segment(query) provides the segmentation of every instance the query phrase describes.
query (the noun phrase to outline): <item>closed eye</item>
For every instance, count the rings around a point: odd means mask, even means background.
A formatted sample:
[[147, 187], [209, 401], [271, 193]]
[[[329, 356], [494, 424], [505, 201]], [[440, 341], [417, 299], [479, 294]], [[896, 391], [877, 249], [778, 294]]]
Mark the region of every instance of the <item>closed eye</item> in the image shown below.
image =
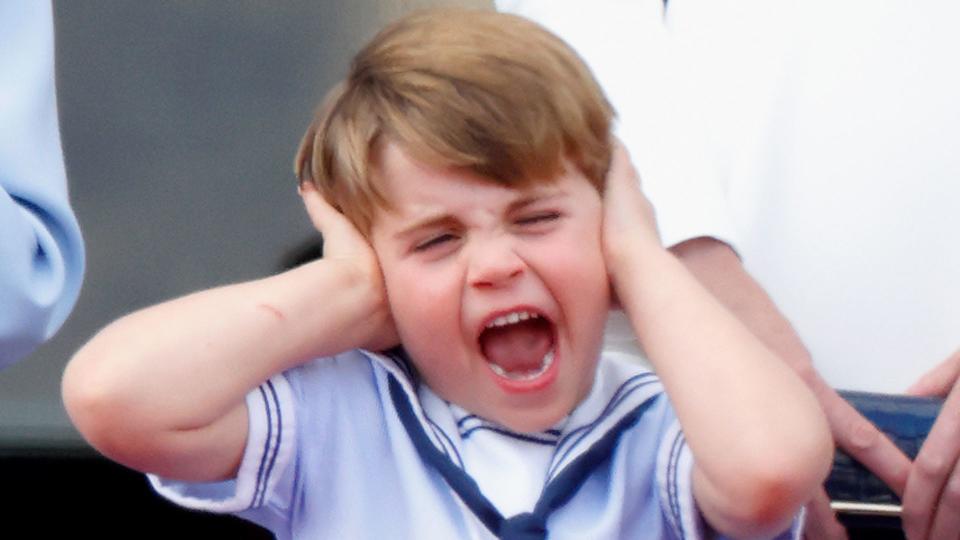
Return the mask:
[[557, 220], [560, 216], [560, 212], [551, 211], [547, 212], [541, 212], [522, 216], [516, 220], [516, 224], [520, 226], [541, 224]]
[[443, 233], [429, 238], [417, 244], [413, 247], [413, 251], [418, 252], [425, 252], [457, 239], [455, 235], [447, 233]]

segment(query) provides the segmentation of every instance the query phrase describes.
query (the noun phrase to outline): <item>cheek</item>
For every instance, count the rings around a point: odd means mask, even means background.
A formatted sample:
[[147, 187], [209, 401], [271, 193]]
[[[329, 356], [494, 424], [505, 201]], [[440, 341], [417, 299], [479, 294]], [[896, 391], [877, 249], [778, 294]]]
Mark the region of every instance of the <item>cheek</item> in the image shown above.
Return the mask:
[[561, 240], [562, 244], [554, 247], [551, 254], [551, 263], [544, 266], [551, 276], [553, 292], [565, 301], [572, 310], [570, 315], [581, 320], [589, 328], [588, 332], [593, 333], [596, 328], [602, 327], [610, 307], [610, 283], [600, 242], [599, 228], [585, 227], [575, 231]]
[[551, 257], [555, 258], [550, 268], [552, 272], [562, 277], [563, 280], [576, 284], [583, 294], [587, 289], [593, 293], [609, 287], [609, 280], [602, 248], [599, 219], [587, 219], [582, 226], [570, 229], [562, 238], [558, 238], [551, 250]]
[[425, 343], [430, 345], [432, 337], [441, 332], [450, 332], [458, 326], [460, 318], [460, 290], [448, 276], [419, 267], [405, 267], [401, 265], [383, 274], [392, 315], [403, 344], [412, 353]]

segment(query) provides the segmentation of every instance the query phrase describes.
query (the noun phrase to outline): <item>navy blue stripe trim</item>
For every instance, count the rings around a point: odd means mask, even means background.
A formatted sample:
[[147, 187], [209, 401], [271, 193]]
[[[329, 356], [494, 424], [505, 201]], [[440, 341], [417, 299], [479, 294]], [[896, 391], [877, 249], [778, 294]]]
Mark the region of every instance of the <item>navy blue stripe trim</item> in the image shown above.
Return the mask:
[[[464, 424], [472, 420], [486, 424], [493, 424], [490, 421], [474, 414], [468, 414], [457, 421], [457, 427], [462, 429]], [[558, 429], [546, 429], [540, 432], [546, 435], [551, 435], [558, 438], [562, 432]], [[476, 429], [475, 427], [473, 428], [468, 428], [469, 431]]]
[[622, 383], [615, 392], [597, 418], [589, 423], [571, 430], [562, 439], [559, 444], [559, 450], [581, 432], [593, 428], [609, 414], [622, 400], [627, 395], [632, 392], [634, 384], [643, 379], [650, 378], [655, 378], [654, 373], [646, 372], [631, 377]]
[[282, 411], [276, 390], [272, 382], [268, 380], [267, 384], [275, 408], [277, 421], [277, 429], [274, 442], [271, 453], [270, 460], [263, 478], [263, 482], [260, 500], [258, 506], [263, 504], [266, 494], [267, 485], [270, 478], [272, 476], [281, 445], [283, 429], [283, 424]]
[[619, 439], [625, 431], [633, 427], [650, 406], [656, 400], [651, 396], [618, 421], [607, 433], [586, 451], [575, 459], [564, 471], [548, 484], [536, 505], [534, 513], [545, 516], [562, 506], [572, 498], [595, 469], [610, 459]]
[[266, 438], [258, 469], [254, 490], [254, 494], [249, 507], [250, 508], [256, 507], [260, 497], [260, 493], [264, 485], [264, 475], [272, 441], [272, 422], [271, 403], [267, 396], [262, 384], [258, 389], [264, 404], [267, 422], [267, 431]]
[[394, 376], [388, 376], [389, 392], [398, 416], [420, 457], [429, 465], [438, 471], [447, 483], [464, 503], [491, 532], [496, 535], [504, 518], [481, 492], [476, 482], [461, 469], [457, 467], [433, 445], [423, 427], [418, 421], [409, 399]]
[[430, 418], [424, 412], [424, 417], [429, 424], [431, 429], [438, 440], [440, 440], [445, 455], [449, 456], [451, 453], [456, 459], [457, 464], [460, 468], [464, 468], [464, 463], [456, 447], [446, 432]]
[[432, 444], [423, 427], [418, 421], [410, 400], [395, 377], [390, 376], [388, 382], [390, 395], [399, 418], [419, 455], [424, 462], [434, 468], [487, 529], [499, 538], [513, 540], [545, 539], [547, 535], [546, 524], [550, 514], [568, 502], [577, 492], [592, 472], [598, 467], [609, 460], [622, 434], [634, 425], [654, 401], [655, 394], [628, 413], [587, 450], [572, 461], [557, 478], [550, 482], [543, 491], [532, 513], [519, 515], [506, 520], [482, 493], [476, 481], [455, 465]]
[[465, 416], [457, 421], [457, 428], [461, 428], [465, 422], [475, 419], [479, 421], [483, 421], [483, 419], [475, 415], [471, 414]]
[[513, 432], [509, 430], [491, 425], [480, 425], [469, 429], [461, 433], [461, 439], [467, 439], [474, 431], [484, 430], [491, 431], [505, 436], [524, 441], [534, 443], [551, 446], [555, 445], [557, 441], [549, 439], [539, 438], [531, 435]]
[[[572, 430], [559, 442], [556, 453], [556, 457], [548, 470], [547, 477], [552, 477], [561, 466], [565, 460], [577, 447], [580, 442], [589, 435], [605, 420], [609, 417], [614, 409], [635, 391], [657, 381], [656, 377], [651, 373], [644, 373], [631, 377], [620, 386], [599, 416], [589, 423]], [[642, 379], [651, 379], [646, 381]]]
[[403, 359], [393, 356], [387, 356], [397, 366], [399, 370], [405, 374], [409, 381], [413, 381], [414, 379], [413, 374], [409, 366]]
[[[444, 430], [425, 414], [423, 415], [429, 425], [438, 446], [442, 449], [443, 453], [449, 456], [452, 453], [456, 460], [458, 465], [463, 468], [463, 460], [448, 434]], [[418, 384], [417, 376], [404, 350], [400, 346], [385, 352], [384, 355], [393, 362], [405, 375], [415, 391]]]
[[[522, 440], [553, 445], [556, 445], [559, 440], [560, 430], [554, 429], [550, 429], [535, 433], [518, 433], [474, 414], [469, 414], [456, 421], [461, 439], [467, 439], [474, 431], [481, 430], [489, 430], [510, 437]], [[475, 425], [469, 427], [465, 427], [465, 423], [475, 420]]]
[[675, 436], [671, 444], [671, 448], [669, 453], [666, 476], [668, 503], [670, 511], [673, 514], [676, 531], [680, 538], [686, 538], [683, 528], [684, 528], [679, 499], [679, 491], [676, 479], [678, 466], [684, 439], [682, 432], [678, 432]]

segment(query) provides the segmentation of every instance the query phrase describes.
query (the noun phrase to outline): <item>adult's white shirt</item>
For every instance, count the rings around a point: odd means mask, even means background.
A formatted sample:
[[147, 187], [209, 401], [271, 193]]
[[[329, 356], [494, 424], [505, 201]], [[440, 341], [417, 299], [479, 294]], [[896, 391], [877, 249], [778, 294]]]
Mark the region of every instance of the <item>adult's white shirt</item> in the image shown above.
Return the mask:
[[628, 146], [656, 210], [666, 245], [699, 236], [712, 236], [730, 243], [797, 330], [827, 381], [837, 387], [898, 393], [960, 346], [960, 126], [959, 3], [894, 0], [879, 2], [670, 0], [665, 10], [663, 1], [612, 1], [504, 0], [497, 5], [540, 21], [569, 41], [594, 69], [620, 116], [619, 134]]

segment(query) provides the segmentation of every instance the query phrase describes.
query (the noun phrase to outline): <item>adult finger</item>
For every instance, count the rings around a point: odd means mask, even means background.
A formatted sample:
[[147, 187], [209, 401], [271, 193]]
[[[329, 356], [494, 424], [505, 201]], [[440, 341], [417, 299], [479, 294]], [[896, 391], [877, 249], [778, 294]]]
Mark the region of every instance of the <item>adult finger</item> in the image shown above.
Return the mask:
[[[957, 477], [957, 462], [960, 455], [960, 392], [955, 385], [918, 454], [908, 479], [903, 497], [904, 509], [903, 515], [904, 529], [910, 539], [926, 539], [931, 530], [936, 515], [939, 519], [938, 528], [947, 528], [952, 520], [945, 515], [940, 519], [941, 513], [949, 512], [960, 513], [960, 481]], [[953, 529], [953, 538], [957, 538], [960, 533], [960, 529]]]
[[908, 478], [911, 473], [912, 465], [909, 459], [895, 444], [834, 391], [832, 389], [818, 392], [818, 397], [828, 419], [836, 444], [852, 457], [869, 469], [898, 495], [902, 495]]
[[929, 537], [933, 540], [949, 539], [956, 540], [960, 535], [960, 469], [955, 465], [951, 475], [944, 487], [933, 515]]
[[938, 396], [942, 397], [947, 395], [960, 375], [960, 348], [945, 360], [919, 378], [912, 386], [907, 389], [906, 393], [911, 395], [932, 396]]
[[806, 505], [806, 521], [804, 529], [804, 538], [808, 540], [847, 540], [846, 530], [839, 522], [829, 504], [829, 497], [824, 489], [819, 489], [812, 500]]

